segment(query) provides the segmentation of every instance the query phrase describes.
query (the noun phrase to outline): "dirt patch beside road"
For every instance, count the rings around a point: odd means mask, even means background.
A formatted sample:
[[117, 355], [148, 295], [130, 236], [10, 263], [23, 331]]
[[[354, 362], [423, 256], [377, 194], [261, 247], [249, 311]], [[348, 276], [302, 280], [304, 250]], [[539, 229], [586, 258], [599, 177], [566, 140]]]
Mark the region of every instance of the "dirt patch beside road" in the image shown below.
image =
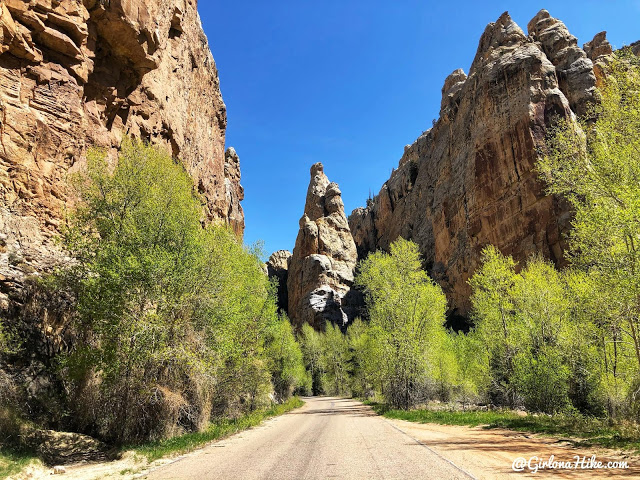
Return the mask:
[[[432, 424], [421, 424], [399, 420], [388, 419], [389, 422], [421, 443], [478, 478], [484, 480], [520, 478], [554, 478], [558, 479], [591, 478], [621, 479], [640, 478], [640, 457], [598, 447], [574, 448], [569, 441], [508, 430], [477, 427], [455, 426]], [[628, 469], [567, 469], [539, 470], [536, 474], [526, 468], [520, 473], [513, 472], [512, 465], [515, 459], [520, 458], [528, 459], [537, 456], [541, 463], [548, 460], [553, 454], [556, 461], [564, 461], [575, 462], [575, 456], [585, 457], [588, 461], [594, 454], [597, 460], [605, 464], [610, 461], [626, 461], [629, 465]]]

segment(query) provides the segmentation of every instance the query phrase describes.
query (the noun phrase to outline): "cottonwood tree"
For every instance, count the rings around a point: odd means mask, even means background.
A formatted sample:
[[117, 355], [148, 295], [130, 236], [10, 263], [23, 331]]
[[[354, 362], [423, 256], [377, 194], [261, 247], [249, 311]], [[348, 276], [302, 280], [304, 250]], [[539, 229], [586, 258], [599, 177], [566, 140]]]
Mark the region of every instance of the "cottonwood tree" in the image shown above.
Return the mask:
[[610, 324], [614, 347], [622, 349], [624, 355], [629, 351], [635, 358], [635, 378], [640, 377], [640, 193], [638, 186], [640, 181], [640, 70], [639, 59], [627, 51], [617, 55], [607, 68], [603, 86], [600, 90], [601, 98], [588, 117], [575, 122], [571, 121], [560, 122], [548, 138], [546, 157], [537, 164], [542, 177], [548, 184], [550, 193], [562, 195], [570, 201], [575, 213], [571, 238], [571, 258], [572, 264], [594, 274], [599, 284], [598, 291], [615, 292], [606, 306], [613, 308], [621, 321]]
[[325, 330], [321, 335], [322, 343], [322, 350], [321, 359], [323, 367], [323, 384], [325, 393], [336, 395], [345, 395], [350, 394], [349, 383], [349, 372], [352, 354], [350, 348], [347, 338], [337, 326], [332, 323], [327, 323]]
[[425, 399], [429, 390], [435, 390], [439, 372], [443, 371], [440, 358], [441, 346], [446, 338], [445, 326], [446, 299], [440, 287], [432, 281], [421, 267], [420, 255], [417, 244], [400, 238], [391, 245], [389, 254], [381, 252], [374, 253], [361, 263], [356, 283], [364, 289], [370, 317], [369, 335], [376, 346], [369, 351], [379, 356], [379, 360], [372, 364], [379, 368], [384, 398], [391, 406], [408, 409], [417, 402]]
[[[163, 151], [132, 140], [124, 140], [116, 165], [109, 166], [105, 153], [91, 150], [87, 169], [73, 179], [79, 198], [63, 236], [64, 245], [75, 259], [72, 266], [55, 275], [61, 287], [74, 290], [77, 300], [77, 317], [74, 327], [77, 340], [71, 353], [60, 360], [64, 382], [72, 393], [69, 407], [75, 427], [116, 442], [165, 437], [186, 430], [196, 430], [205, 427], [211, 415], [235, 415], [266, 403], [272, 388], [271, 381], [291, 384], [296, 376], [290, 373], [301, 358], [278, 319], [273, 292], [257, 255], [246, 249], [229, 229], [216, 226], [202, 227], [202, 200], [194, 192], [192, 181], [182, 166]], [[274, 354], [278, 342], [286, 346], [278, 351], [280, 365], [271, 364], [266, 350]], [[279, 385], [281, 396], [290, 390]]]
[[530, 257], [520, 273], [515, 273], [515, 264], [511, 258], [503, 256], [494, 247], [488, 247], [483, 254], [483, 263], [470, 282], [473, 288], [472, 298], [475, 324], [469, 335], [459, 341], [472, 351], [479, 346], [484, 358], [484, 368], [475, 369], [478, 392], [486, 385], [490, 400], [496, 404], [514, 407], [523, 406], [530, 410], [551, 413], [574, 410], [593, 415], [601, 415], [604, 411], [604, 394], [605, 376], [601, 359], [608, 346], [601, 346], [599, 318], [591, 315], [596, 305], [585, 297], [595, 294], [585, 288], [590, 285], [584, 275], [574, 270], [560, 272], [549, 262], [539, 257]]
[[527, 263], [525, 267], [516, 278], [511, 293], [515, 316], [515, 337], [519, 347], [514, 359], [515, 384], [524, 399], [525, 405], [529, 410], [551, 413], [566, 410], [570, 404], [569, 395], [569, 380], [571, 375], [566, 348], [573, 333], [569, 321], [569, 305], [564, 282], [560, 274], [553, 265], [539, 257], [533, 257]]
[[514, 358], [517, 352], [518, 344], [515, 332], [516, 324], [512, 294], [516, 278], [515, 263], [512, 257], [502, 255], [494, 246], [488, 246], [482, 252], [481, 267], [470, 280], [472, 291], [471, 299], [472, 307], [472, 316], [475, 326], [473, 335], [483, 347], [486, 365], [490, 373], [489, 397], [493, 403], [514, 407], [518, 402], [514, 380]]
[[296, 387], [306, 392], [311, 390], [311, 377], [304, 368], [303, 356], [300, 346], [296, 341], [290, 320], [284, 316], [271, 324], [266, 337], [266, 357], [270, 364], [270, 370], [275, 394], [278, 399], [283, 400], [291, 396]]
[[322, 334], [314, 330], [309, 324], [305, 323], [302, 327], [299, 337], [304, 361], [306, 368], [310, 375], [312, 384], [311, 389], [314, 396], [324, 392], [324, 376], [325, 372], [323, 358], [323, 343]]

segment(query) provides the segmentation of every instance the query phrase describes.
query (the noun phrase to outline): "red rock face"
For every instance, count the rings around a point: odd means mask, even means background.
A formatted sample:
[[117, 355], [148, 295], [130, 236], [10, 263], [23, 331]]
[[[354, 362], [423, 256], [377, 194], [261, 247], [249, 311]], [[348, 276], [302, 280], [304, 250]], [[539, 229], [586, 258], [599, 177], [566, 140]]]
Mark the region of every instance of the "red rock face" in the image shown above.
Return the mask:
[[51, 239], [55, 236], [65, 206], [69, 204], [66, 176], [84, 165], [87, 148], [94, 146], [105, 148], [113, 159], [124, 135], [131, 135], [162, 146], [182, 161], [206, 203], [206, 222], [228, 222], [239, 236], [243, 233], [244, 219], [240, 202], [243, 198], [238, 158], [234, 151], [225, 152], [226, 109], [220, 91], [217, 70], [200, 23], [196, 0], [113, 0], [106, 2], [91, 0], [5, 0], [0, 3], [0, 205], [0, 274], [19, 283], [25, 273], [46, 268], [57, 257]]
[[[572, 217], [568, 204], [556, 197], [547, 195], [535, 169], [548, 127], [555, 117], [568, 118], [583, 112], [594, 98], [596, 79], [592, 62], [563, 24], [542, 10], [530, 23], [528, 36], [505, 14], [485, 29], [468, 77], [459, 69], [445, 81], [440, 120], [406, 149], [397, 168], [373, 201], [365, 208], [356, 209], [348, 219], [360, 258], [377, 249], [388, 249], [390, 243], [401, 236], [419, 244], [430, 274], [440, 283], [447, 294], [451, 312], [466, 316], [469, 312], [470, 287], [467, 282], [477, 268], [483, 247], [492, 244], [521, 262], [534, 253], [541, 254], [560, 266], [564, 265], [565, 238]], [[605, 38], [597, 38], [592, 45], [604, 45]], [[597, 53], [602, 54], [605, 48], [597, 48]]]

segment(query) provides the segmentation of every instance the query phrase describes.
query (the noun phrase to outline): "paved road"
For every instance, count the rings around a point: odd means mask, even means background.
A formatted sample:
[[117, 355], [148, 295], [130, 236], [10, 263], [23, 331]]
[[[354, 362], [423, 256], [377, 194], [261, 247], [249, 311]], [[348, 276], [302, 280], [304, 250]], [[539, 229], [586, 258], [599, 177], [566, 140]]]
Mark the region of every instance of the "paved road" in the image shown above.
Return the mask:
[[226, 439], [151, 472], [147, 478], [154, 480], [183, 479], [207, 480], [212, 479], [230, 480], [295, 479], [432, 479], [445, 480], [468, 479], [472, 477], [381, 417], [377, 416], [366, 406], [353, 400], [324, 397], [305, 398], [306, 404], [300, 409], [269, 421], [261, 426]]

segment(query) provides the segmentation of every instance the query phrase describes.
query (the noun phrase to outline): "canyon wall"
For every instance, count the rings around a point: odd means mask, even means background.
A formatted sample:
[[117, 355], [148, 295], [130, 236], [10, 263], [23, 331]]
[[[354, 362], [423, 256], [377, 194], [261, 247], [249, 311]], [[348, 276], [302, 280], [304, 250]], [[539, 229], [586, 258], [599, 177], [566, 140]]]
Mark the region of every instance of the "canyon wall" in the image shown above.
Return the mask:
[[225, 150], [226, 108], [221, 95], [217, 70], [199, 19], [196, 0], [60, 0], [0, 0], [0, 275], [1, 307], [6, 310], [10, 295], [19, 290], [26, 276], [45, 270], [59, 260], [64, 260], [54, 241], [66, 208], [73, 200], [68, 188], [67, 176], [84, 165], [88, 148], [96, 146], [104, 149], [113, 160], [124, 135], [130, 135], [163, 146], [184, 164], [205, 204], [204, 222], [225, 222], [241, 236], [244, 228], [239, 160], [233, 149]]
[[464, 319], [469, 313], [470, 288], [467, 282], [478, 266], [482, 248], [491, 243], [521, 263], [532, 253], [542, 254], [559, 266], [566, 264], [563, 255], [572, 215], [568, 204], [558, 197], [547, 195], [534, 166], [544, 146], [548, 127], [558, 118], [571, 118], [584, 113], [594, 99], [599, 71], [595, 65], [612, 52], [604, 31], [582, 49], [563, 23], [541, 10], [529, 24], [527, 35], [506, 13], [486, 27], [468, 74], [458, 69], [445, 79], [439, 120], [404, 151], [398, 167], [367, 207], [354, 210], [348, 221], [361, 259], [377, 249], [386, 250], [396, 238], [403, 237], [418, 242], [430, 275], [441, 284], [448, 297], [452, 318]]

